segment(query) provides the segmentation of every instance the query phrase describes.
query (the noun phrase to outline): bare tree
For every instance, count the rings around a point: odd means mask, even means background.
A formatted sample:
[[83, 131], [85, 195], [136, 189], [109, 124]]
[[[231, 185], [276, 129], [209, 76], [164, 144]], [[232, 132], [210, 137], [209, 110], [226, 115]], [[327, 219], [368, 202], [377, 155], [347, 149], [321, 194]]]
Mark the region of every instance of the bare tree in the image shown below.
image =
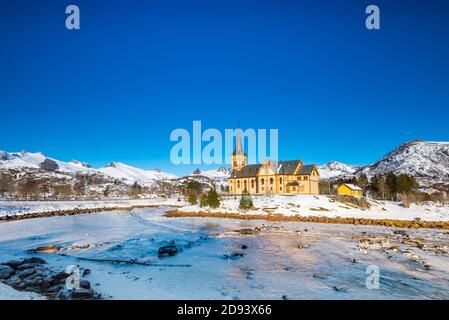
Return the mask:
[[62, 184], [54, 187], [56, 193], [58, 197], [64, 199], [68, 198], [71, 194], [72, 193], [72, 189], [70, 185], [66, 184]]
[[8, 176], [5, 174], [0, 174], [0, 193], [1, 197], [4, 197], [5, 193], [12, 193], [13, 189], [12, 177]]
[[76, 195], [79, 196], [84, 196], [86, 192], [86, 187], [88, 179], [87, 178], [85, 175], [77, 175], [76, 179], [77, 179], [75, 183], [73, 188]]
[[29, 198], [27, 197], [37, 198], [39, 191], [39, 184], [37, 180], [32, 177], [27, 177], [26, 179], [19, 184], [19, 193], [21, 197], [22, 197]]

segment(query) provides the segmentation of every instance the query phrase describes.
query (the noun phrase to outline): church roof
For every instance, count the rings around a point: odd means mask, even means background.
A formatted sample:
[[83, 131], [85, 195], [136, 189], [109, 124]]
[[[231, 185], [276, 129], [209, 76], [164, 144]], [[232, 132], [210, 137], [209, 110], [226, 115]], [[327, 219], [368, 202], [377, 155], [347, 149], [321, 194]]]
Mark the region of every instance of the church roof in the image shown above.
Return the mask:
[[313, 170], [315, 166], [316, 165], [304, 165], [300, 167], [297, 173], [298, 174], [311, 174], [311, 173]]
[[[306, 175], [311, 174], [313, 170], [316, 166], [312, 164], [313, 165], [302, 165], [301, 160], [290, 160], [288, 161], [270, 161], [269, 164], [272, 170], [277, 174], [282, 174], [290, 175], [294, 174], [294, 173], [299, 164], [300, 166], [297, 175]], [[232, 170], [230, 178], [245, 178], [258, 176], [257, 175], [263, 164], [254, 164], [250, 165], [243, 166], [240, 170]]]
[[279, 163], [278, 169], [276, 170], [278, 174], [293, 174], [297, 167], [299, 163], [302, 163], [301, 160], [291, 160], [287, 161], [281, 161], [277, 162]]
[[259, 170], [262, 165], [260, 164], [253, 164], [251, 165], [247, 165], [243, 167], [239, 170], [233, 170], [231, 173], [231, 178], [237, 178], [254, 177], [256, 176]]

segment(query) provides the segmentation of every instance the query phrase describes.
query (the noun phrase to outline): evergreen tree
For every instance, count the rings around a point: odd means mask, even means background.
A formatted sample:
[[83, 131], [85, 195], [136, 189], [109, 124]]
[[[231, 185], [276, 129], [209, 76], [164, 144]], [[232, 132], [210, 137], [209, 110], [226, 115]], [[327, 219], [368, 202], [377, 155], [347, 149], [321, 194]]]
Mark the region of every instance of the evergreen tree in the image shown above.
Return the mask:
[[197, 203], [197, 197], [195, 193], [193, 192], [191, 192], [188, 199], [188, 202], [193, 205]]
[[202, 187], [201, 183], [195, 180], [192, 180], [188, 182], [187, 187], [187, 192], [185, 193], [190, 194], [191, 192], [195, 192], [197, 196], [202, 193]]
[[242, 209], [249, 209], [253, 207], [253, 204], [252, 199], [249, 193], [245, 188], [242, 194], [239, 207]]
[[400, 174], [397, 178], [397, 192], [402, 194], [406, 194], [407, 195], [413, 192], [418, 186], [418, 185], [414, 177], [411, 176], [406, 174]]
[[369, 181], [366, 175], [362, 174], [364, 175], [359, 176], [356, 181], [357, 181], [356, 184], [357, 185], [361, 188], [362, 188], [364, 195], [366, 190], [369, 184]]
[[211, 188], [208, 193], [207, 196], [207, 203], [211, 208], [215, 208], [219, 207], [220, 203], [219, 197], [217, 193], [215, 188]]
[[385, 181], [387, 189], [388, 195], [389, 193], [390, 198], [396, 198], [396, 196], [398, 192], [398, 179], [396, 175], [392, 172], [391, 172], [387, 174]]
[[206, 193], [204, 193], [201, 195], [200, 202], [200, 207], [206, 207], [208, 204], [208, 197]]

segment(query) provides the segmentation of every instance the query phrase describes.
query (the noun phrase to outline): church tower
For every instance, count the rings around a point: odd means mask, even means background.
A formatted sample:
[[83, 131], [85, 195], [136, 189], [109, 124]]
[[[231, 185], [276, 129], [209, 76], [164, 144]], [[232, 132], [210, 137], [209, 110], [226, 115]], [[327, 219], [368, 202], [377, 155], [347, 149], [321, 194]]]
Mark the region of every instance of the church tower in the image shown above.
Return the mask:
[[231, 166], [232, 170], [239, 170], [246, 165], [247, 158], [245, 153], [244, 153], [241, 134], [241, 130], [239, 126], [238, 126], [237, 130], [236, 139], [236, 146], [234, 151], [232, 155], [232, 161]]

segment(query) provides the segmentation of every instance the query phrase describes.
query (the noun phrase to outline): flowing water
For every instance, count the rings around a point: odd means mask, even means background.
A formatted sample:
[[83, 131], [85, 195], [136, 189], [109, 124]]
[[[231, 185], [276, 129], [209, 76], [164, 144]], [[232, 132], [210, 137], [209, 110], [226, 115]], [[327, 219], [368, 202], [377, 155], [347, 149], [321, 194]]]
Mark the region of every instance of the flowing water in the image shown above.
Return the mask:
[[[449, 232], [442, 230], [403, 230], [379, 227], [305, 223], [292, 223], [206, 218], [164, 218], [163, 213], [170, 208], [136, 209], [131, 212], [111, 212], [86, 215], [31, 219], [0, 223], [0, 262], [32, 256], [27, 251], [41, 246], [56, 245], [61, 250], [51, 253], [32, 254], [44, 258], [53, 270], [62, 270], [71, 265], [79, 265], [92, 271], [85, 279], [90, 281], [94, 289], [102, 294], [105, 299], [449, 299], [449, 257], [447, 251]], [[179, 251], [175, 256], [158, 257], [158, 248], [173, 243]]]

